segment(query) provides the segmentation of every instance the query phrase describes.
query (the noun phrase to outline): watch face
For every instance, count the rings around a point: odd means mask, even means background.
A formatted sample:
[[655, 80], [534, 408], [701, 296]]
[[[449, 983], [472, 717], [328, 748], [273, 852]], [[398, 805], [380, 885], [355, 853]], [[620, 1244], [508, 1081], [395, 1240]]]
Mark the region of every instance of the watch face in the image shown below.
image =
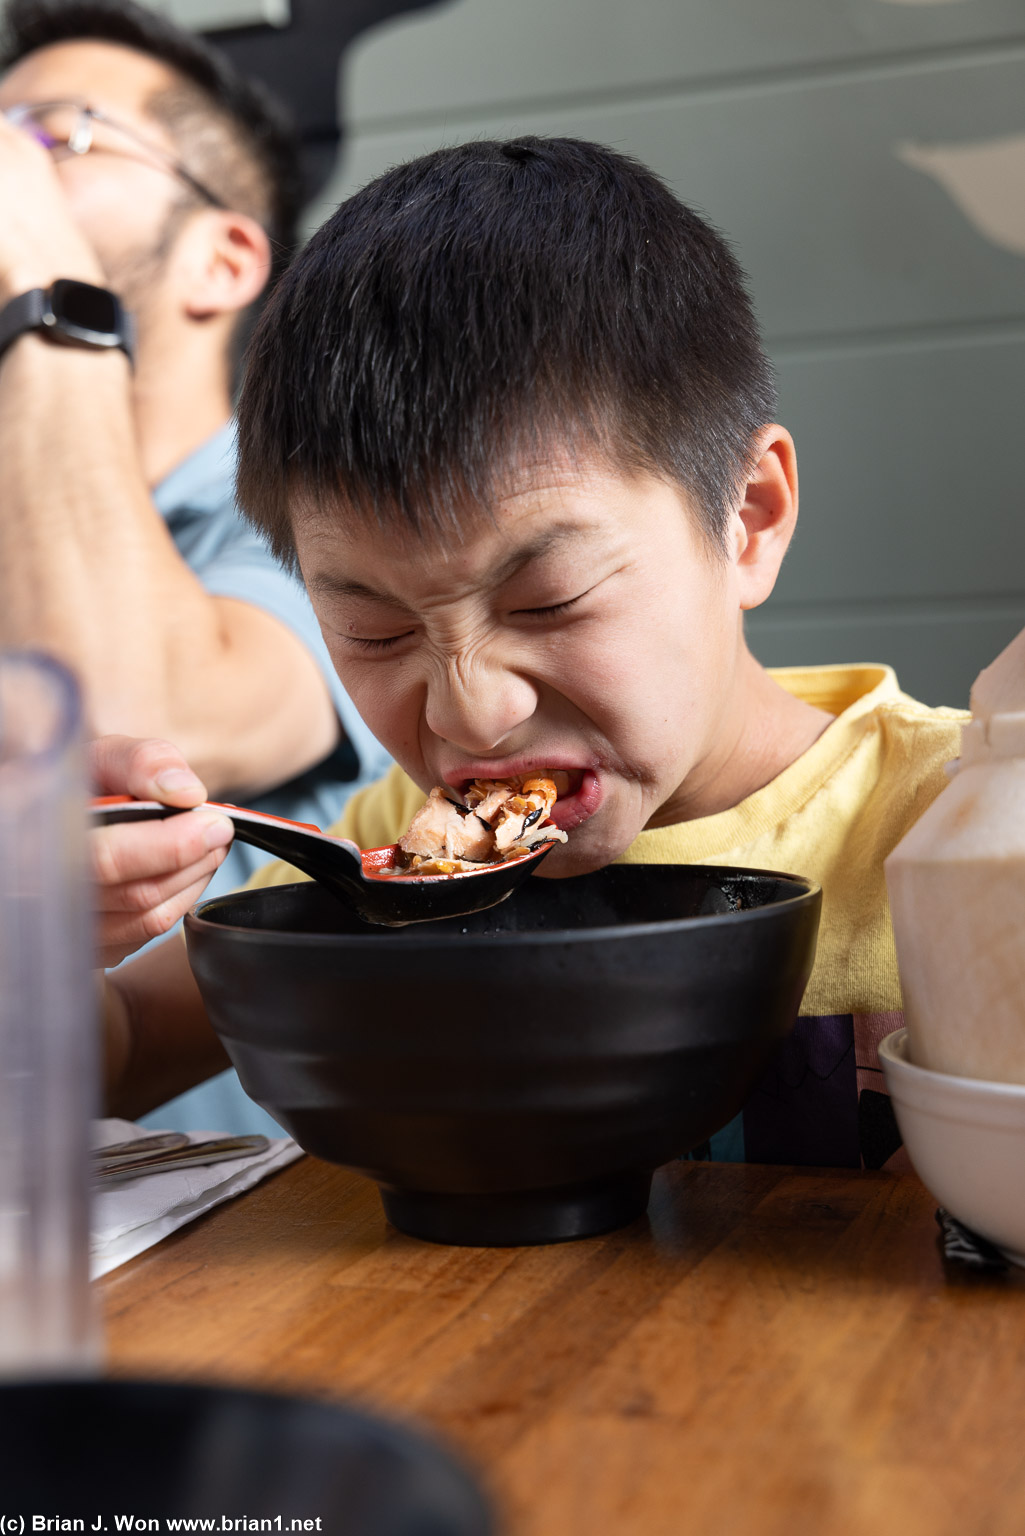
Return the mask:
[[115, 295], [106, 290], [90, 284], [73, 280], [61, 279], [54, 283], [50, 291], [50, 305], [57, 322], [79, 333], [89, 333], [97, 337], [118, 336], [122, 325], [120, 305]]

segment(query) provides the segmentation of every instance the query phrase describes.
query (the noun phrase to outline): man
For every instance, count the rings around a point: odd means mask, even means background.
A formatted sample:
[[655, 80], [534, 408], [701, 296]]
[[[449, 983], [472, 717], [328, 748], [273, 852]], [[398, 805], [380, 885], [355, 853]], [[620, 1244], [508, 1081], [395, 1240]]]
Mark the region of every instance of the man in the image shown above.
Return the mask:
[[[105, 0], [11, 0], [0, 95], [0, 645], [42, 648], [67, 660], [82, 681], [91, 731], [167, 737], [184, 751], [211, 795], [325, 825], [334, 818], [347, 790], [388, 762], [338, 686], [305, 595], [234, 512], [231, 411], [235, 366], [248, 315], [293, 245], [301, 188], [294, 140], [274, 104], [203, 43], [136, 5]], [[254, 865], [251, 850], [232, 850], [218, 884], [237, 885]], [[222, 862], [230, 824], [210, 817], [207, 870]], [[106, 293], [112, 292], [134, 319], [134, 341]], [[149, 920], [154, 934], [173, 919], [159, 911]]]

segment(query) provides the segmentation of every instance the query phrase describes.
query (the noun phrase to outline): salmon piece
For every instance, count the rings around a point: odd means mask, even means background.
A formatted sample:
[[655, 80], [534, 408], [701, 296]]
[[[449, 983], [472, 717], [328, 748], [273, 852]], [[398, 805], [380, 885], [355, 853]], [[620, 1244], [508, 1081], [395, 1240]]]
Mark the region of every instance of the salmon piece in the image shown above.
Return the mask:
[[493, 854], [494, 840], [490, 830], [472, 813], [455, 805], [441, 786], [435, 786], [422, 808], [416, 813], [399, 844], [404, 852], [433, 858], [485, 861]]
[[489, 825], [510, 797], [511, 791], [508, 782], [476, 780], [471, 785], [466, 795], [466, 802], [480, 819]]

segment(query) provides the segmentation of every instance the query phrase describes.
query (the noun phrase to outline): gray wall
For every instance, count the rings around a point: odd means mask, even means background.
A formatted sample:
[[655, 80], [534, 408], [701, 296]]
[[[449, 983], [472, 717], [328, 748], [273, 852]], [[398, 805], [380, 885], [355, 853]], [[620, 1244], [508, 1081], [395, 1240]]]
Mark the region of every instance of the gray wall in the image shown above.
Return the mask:
[[781, 381], [781, 416], [797, 439], [802, 479], [802, 524], [773, 599], [748, 621], [752, 647], [769, 664], [890, 659], [907, 688], [930, 702], [965, 703], [972, 677], [1025, 622], [1025, 525], [1019, 452], [1025, 373], [1025, 7], [1020, 0], [630, 0], [454, 0], [449, 6], [388, 24], [357, 41], [342, 66], [349, 144], [316, 218], [364, 180], [411, 154], [477, 136], [526, 132], [571, 134], [605, 141], [650, 163], [733, 240], [748, 271]]

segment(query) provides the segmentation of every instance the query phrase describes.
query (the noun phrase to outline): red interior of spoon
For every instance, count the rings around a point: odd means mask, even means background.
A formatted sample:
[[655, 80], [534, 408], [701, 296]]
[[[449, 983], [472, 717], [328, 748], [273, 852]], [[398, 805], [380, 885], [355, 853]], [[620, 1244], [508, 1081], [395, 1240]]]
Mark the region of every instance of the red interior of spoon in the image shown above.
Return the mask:
[[361, 850], [361, 858], [364, 875], [369, 878], [382, 878], [381, 872], [387, 869], [394, 868], [398, 847], [397, 843], [388, 846], [365, 850]]
[[420, 875], [413, 869], [398, 874], [394, 873], [397, 858], [400, 854], [399, 844], [360, 851], [364, 878], [380, 881], [410, 883], [425, 883], [429, 881], [449, 881], [467, 878], [498, 870], [507, 866], [511, 867], [534, 856], [543, 844], [539, 844], [513, 859], [483, 863], [474, 869], [457, 871], [451, 874]]

